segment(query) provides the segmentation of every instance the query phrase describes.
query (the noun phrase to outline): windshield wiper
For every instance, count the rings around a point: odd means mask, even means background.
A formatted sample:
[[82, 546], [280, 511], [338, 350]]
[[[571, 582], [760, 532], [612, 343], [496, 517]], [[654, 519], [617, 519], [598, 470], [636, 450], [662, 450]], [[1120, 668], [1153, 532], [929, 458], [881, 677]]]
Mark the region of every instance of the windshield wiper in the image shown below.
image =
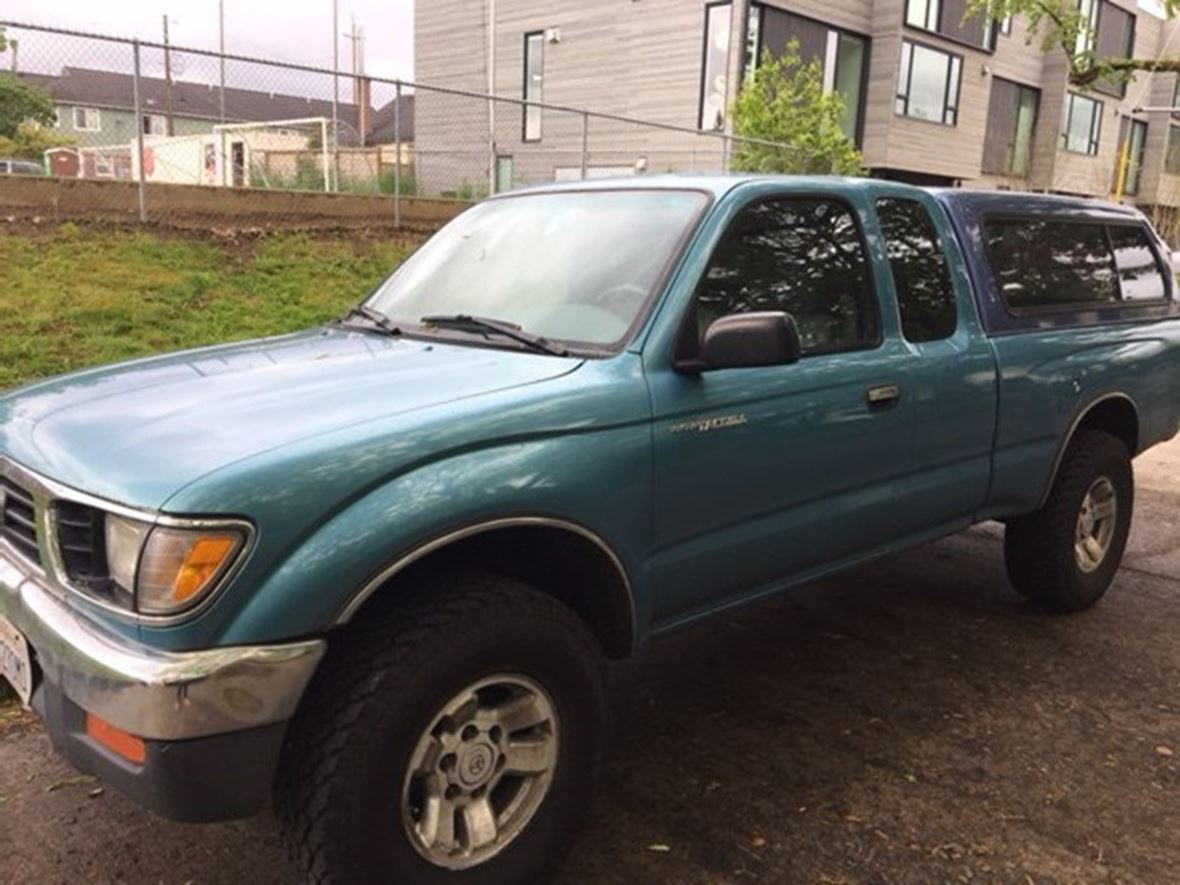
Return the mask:
[[366, 319], [380, 330], [391, 336], [402, 336], [402, 330], [385, 314], [365, 304], [361, 304], [350, 309], [344, 317], [338, 322], [342, 324], [347, 324], [352, 320], [358, 318]]
[[527, 332], [517, 325], [504, 321], [461, 314], [423, 317], [420, 322], [424, 325], [442, 329], [486, 336], [494, 334], [514, 340], [527, 346], [536, 351], [558, 356], [565, 356], [569, 353], [565, 348], [550, 341], [543, 337]]

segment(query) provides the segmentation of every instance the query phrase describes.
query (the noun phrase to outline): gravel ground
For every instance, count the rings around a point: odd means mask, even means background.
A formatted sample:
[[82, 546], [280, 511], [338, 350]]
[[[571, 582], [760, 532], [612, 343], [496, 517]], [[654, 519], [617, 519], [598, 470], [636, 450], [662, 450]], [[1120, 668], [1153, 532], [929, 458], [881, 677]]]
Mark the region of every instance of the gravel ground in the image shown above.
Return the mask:
[[[746, 881], [779, 883], [972, 882], [1050, 883], [1175, 881], [1180, 853], [1180, 747], [1180, 542], [1180, 442], [1137, 461], [1139, 497], [1129, 556], [1110, 596], [1092, 612], [1062, 619], [1030, 611], [1005, 585], [998, 528], [987, 525], [664, 640], [613, 672], [614, 741], [601, 792], [561, 880], [562, 885], [674, 881], [681, 885]], [[159, 820], [71, 771], [54, 756], [41, 729], [9, 707], [0, 720], [0, 883], [291, 883], [299, 877], [285, 862], [268, 818], [232, 825], [188, 827]]]

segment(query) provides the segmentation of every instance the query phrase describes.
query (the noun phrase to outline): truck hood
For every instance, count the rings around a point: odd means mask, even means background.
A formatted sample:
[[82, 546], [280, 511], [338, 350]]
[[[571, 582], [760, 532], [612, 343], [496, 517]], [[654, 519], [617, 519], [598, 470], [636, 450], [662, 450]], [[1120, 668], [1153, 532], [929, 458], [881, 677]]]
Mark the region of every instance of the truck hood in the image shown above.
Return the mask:
[[555, 378], [575, 370], [581, 361], [522, 352], [388, 338], [337, 329], [317, 329], [282, 337], [175, 354], [63, 376], [0, 397], [0, 452], [26, 467], [79, 490], [129, 505], [158, 509], [174, 492], [213, 470], [260, 453], [343, 428]]

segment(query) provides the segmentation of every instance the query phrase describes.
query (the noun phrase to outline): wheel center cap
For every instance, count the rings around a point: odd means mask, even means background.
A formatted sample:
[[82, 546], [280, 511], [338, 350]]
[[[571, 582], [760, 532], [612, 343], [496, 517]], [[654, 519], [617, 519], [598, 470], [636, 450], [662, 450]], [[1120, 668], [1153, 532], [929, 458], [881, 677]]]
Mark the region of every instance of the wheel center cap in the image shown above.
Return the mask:
[[466, 786], [472, 788], [480, 786], [488, 780], [495, 771], [496, 752], [490, 744], [474, 744], [463, 751], [457, 768], [460, 781]]

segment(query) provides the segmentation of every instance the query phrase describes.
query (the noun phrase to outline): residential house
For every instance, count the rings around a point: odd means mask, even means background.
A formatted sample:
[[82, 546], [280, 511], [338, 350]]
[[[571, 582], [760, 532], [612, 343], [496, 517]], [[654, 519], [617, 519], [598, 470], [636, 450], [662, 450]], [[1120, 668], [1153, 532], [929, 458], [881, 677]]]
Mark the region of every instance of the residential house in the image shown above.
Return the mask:
[[[331, 120], [334, 110], [330, 99], [226, 87], [223, 98], [217, 85], [152, 77], [139, 79], [140, 113], [136, 116], [134, 77], [130, 74], [67, 66], [56, 75], [21, 73], [23, 79], [51, 93], [57, 110], [57, 129], [75, 141], [80, 151], [55, 150], [49, 158], [51, 174], [76, 174], [85, 177], [128, 178], [139, 168], [130, 153], [141, 132], [147, 145], [146, 173], [159, 179], [209, 184], [221, 179], [240, 185], [251, 183], [248, 155], [251, 147], [266, 144], [269, 162], [294, 170], [297, 155], [308, 152], [307, 140], [275, 135], [237, 138], [242, 156], [225, 158], [226, 171], [218, 176], [205, 158], [222, 139], [213, 136], [220, 126], [310, 119]], [[379, 146], [393, 142], [394, 100], [375, 110], [369, 106], [370, 86], [366, 79], [357, 87], [362, 102], [338, 101], [334, 114], [339, 121], [340, 167], [354, 177], [368, 175], [375, 180], [385, 159]], [[413, 152], [413, 96], [404, 96], [400, 123], [403, 161]], [[191, 167], [191, 173], [166, 175], [166, 171]]]
[[[1061, 51], [1042, 52], [1019, 17], [1001, 23], [963, 18], [970, 0], [604, 0], [591, 4], [562, 0], [496, 0], [493, 25], [486, 0], [435, 0], [416, 9], [416, 74], [421, 83], [519, 98], [587, 109], [702, 131], [728, 130], [726, 113], [744, 76], [794, 39], [803, 58], [820, 62], [825, 86], [846, 98], [845, 130], [858, 142], [871, 175], [923, 184], [1014, 188], [1098, 196], [1111, 192], [1123, 143], [1129, 147], [1125, 193], [1144, 205], [1180, 206], [1180, 126], [1167, 111], [1142, 113], [1136, 107], [1172, 107], [1177, 74], [1138, 75], [1128, 84], [1100, 83], [1086, 95], [1070, 87]], [[577, 115], [502, 104], [491, 119], [439, 166], [453, 181], [479, 175], [482, 164], [460, 159], [465, 152], [494, 145], [496, 166], [510, 165], [513, 184], [566, 178], [580, 172], [583, 132]], [[723, 169], [725, 149], [714, 139], [590, 120], [588, 171]], [[1129, 0], [1078, 0], [1095, 28], [1097, 54], [1156, 57], [1170, 42], [1175, 27]], [[418, 93], [416, 150], [428, 156], [452, 143], [454, 102]], [[505, 176], [484, 158], [482, 168], [500, 185]]]
[[[134, 79], [131, 74], [66, 66], [58, 75], [21, 74], [26, 79], [51, 93], [58, 112], [57, 128], [83, 147], [128, 143], [141, 131], [150, 136], [206, 134], [218, 123], [264, 122], [332, 116], [332, 104], [330, 100], [229, 87], [225, 91], [225, 116], [221, 116], [219, 88], [212, 84], [174, 80], [170, 86], [164, 78], [140, 77], [140, 118], [136, 121]], [[359, 122], [357, 105], [341, 101], [338, 106], [338, 119], [355, 131]]]

